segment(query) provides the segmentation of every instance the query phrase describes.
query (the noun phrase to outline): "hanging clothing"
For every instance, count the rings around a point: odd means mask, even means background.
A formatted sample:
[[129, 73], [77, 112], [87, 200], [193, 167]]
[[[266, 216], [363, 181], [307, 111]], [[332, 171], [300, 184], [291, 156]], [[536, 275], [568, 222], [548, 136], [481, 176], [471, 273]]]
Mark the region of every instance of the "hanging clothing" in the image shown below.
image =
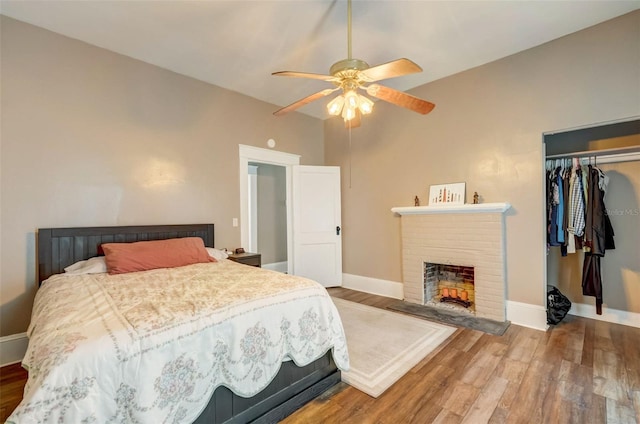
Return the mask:
[[585, 212], [586, 210], [588, 198], [588, 170], [584, 169], [582, 173], [582, 183], [583, 193], [585, 205]]
[[605, 257], [606, 248], [615, 248], [613, 237], [613, 228], [606, 212], [606, 207], [604, 203], [604, 197], [605, 191], [600, 187], [606, 187], [606, 180], [601, 184], [602, 171], [589, 165], [588, 170], [588, 189], [585, 232], [585, 254], [582, 283], [583, 295], [596, 297], [596, 313], [601, 316], [603, 299], [602, 286], [601, 257]]
[[563, 216], [562, 229], [564, 242], [561, 246], [561, 250], [562, 256], [567, 256], [568, 252], [568, 248], [570, 243], [569, 238], [569, 222], [570, 200], [570, 184], [571, 168], [565, 168], [562, 173], [563, 199], [562, 198]]
[[562, 257], [581, 249], [585, 251], [582, 279], [582, 289], [583, 295], [596, 297], [596, 313], [602, 314], [603, 290], [601, 260], [606, 250], [615, 248], [613, 228], [605, 207], [604, 198], [609, 179], [604, 172], [592, 165], [583, 168], [578, 160], [574, 160], [572, 166], [557, 166], [562, 162], [556, 161], [554, 167], [552, 161], [547, 162], [546, 181], [547, 213], [547, 239], [549, 247], [560, 246]]
[[606, 249], [615, 249], [615, 243], [613, 238], [614, 234], [610, 219], [606, 213], [606, 207], [604, 201], [604, 190], [600, 189], [601, 170], [589, 165], [588, 170], [589, 175], [587, 208], [585, 228], [585, 244], [591, 253], [604, 256]]
[[549, 246], [559, 246], [557, 235], [558, 234], [557, 217], [558, 205], [559, 201], [558, 188], [556, 174], [557, 170], [549, 170], [547, 173], [547, 219], [548, 224], [547, 231], [548, 242]]
[[603, 301], [602, 290], [601, 263], [600, 261], [601, 257], [597, 255], [587, 252], [584, 259], [582, 281], [582, 289], [583, 295], [595, 297], [596, 303], [596, 313], [601, 316], [602, 313], [602, 305]]
[[572, 192], [572, 198], [571, 203], [573, 210], [573, 227], [575, 236], [580, 237], [584, 236], [585, 220], [585, 201], [582, 180], [582, 170], [579, 166], [575, 172], [575, 177], [574, 186]]
[[564, 226], [564, 186], [562, 176], [561, 168], [558, 168], [556, 172], [556, 185], [558, 194], [557, 199], [557, 217], [556, 215], [557, 240], [560, 245], [564, 244], [565, 241], [563, 224]]
[[576, 253], [576, 227], [577, 215], [583, 212], [584, 205], [580, 203], [581, 193], [577, 190], [580, 190], [577, 179], [579, 164], [577, 159], [573, 159], [573, 164], [569, 172], [569, 188], [568, 211], [568, 217], [567, 230], [568, 236], [567, 249], [567, 253], [572, 254]]

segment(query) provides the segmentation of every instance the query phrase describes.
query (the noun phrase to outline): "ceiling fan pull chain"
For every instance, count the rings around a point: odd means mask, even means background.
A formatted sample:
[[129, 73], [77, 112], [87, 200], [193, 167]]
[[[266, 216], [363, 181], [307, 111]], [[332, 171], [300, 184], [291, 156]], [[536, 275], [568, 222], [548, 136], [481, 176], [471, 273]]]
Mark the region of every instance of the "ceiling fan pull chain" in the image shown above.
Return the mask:
[[349, 127], [348, 131], [349, 137], [349, 189], [351, 189], [352, 183], [352, 131], [351, 122], [349, 122]]

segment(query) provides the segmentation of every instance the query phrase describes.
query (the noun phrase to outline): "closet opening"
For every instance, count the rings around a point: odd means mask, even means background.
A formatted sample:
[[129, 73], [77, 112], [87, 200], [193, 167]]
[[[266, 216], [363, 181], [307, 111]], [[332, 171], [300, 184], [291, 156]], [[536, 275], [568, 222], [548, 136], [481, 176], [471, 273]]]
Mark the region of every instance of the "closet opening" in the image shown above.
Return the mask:
[[556, 287], [573, 302], [570, 314], [628, 325], [640, 327], [640, 226], [640, 118], [634, 118], [582, 128], [544, 133], [545, 212], [547, 240], [546, 273], [547, 284]]

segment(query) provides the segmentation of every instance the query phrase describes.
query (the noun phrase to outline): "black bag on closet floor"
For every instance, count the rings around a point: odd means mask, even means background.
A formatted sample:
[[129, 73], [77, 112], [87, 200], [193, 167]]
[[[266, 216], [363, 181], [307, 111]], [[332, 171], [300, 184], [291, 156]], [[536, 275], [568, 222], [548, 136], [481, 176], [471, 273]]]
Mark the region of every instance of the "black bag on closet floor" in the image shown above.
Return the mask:
[[547, 324], [554, 325], [562, 321], [570, 309], [571, 307], [571, 301], [564, 295], [555, 286], [547, 285]]

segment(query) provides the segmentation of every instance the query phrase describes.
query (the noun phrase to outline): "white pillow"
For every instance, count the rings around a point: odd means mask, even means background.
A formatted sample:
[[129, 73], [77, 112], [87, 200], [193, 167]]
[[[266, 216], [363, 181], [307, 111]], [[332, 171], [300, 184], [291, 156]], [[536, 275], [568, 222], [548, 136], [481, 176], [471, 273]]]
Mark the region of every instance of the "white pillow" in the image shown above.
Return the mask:
[[223, 259], [227, 259], [229, 254], [225, 251], [209, 247], [206, 248], [206, 249], [209, 255], [217, 260]]
[[100, 256], [98, 257], [94, 257], [87, 260], [80, 261], [73, 264], [65, 268], [65, 274], [72, 275], [88, 274], [101, 273], [106, 273], [107, 269], [104, 256]]

